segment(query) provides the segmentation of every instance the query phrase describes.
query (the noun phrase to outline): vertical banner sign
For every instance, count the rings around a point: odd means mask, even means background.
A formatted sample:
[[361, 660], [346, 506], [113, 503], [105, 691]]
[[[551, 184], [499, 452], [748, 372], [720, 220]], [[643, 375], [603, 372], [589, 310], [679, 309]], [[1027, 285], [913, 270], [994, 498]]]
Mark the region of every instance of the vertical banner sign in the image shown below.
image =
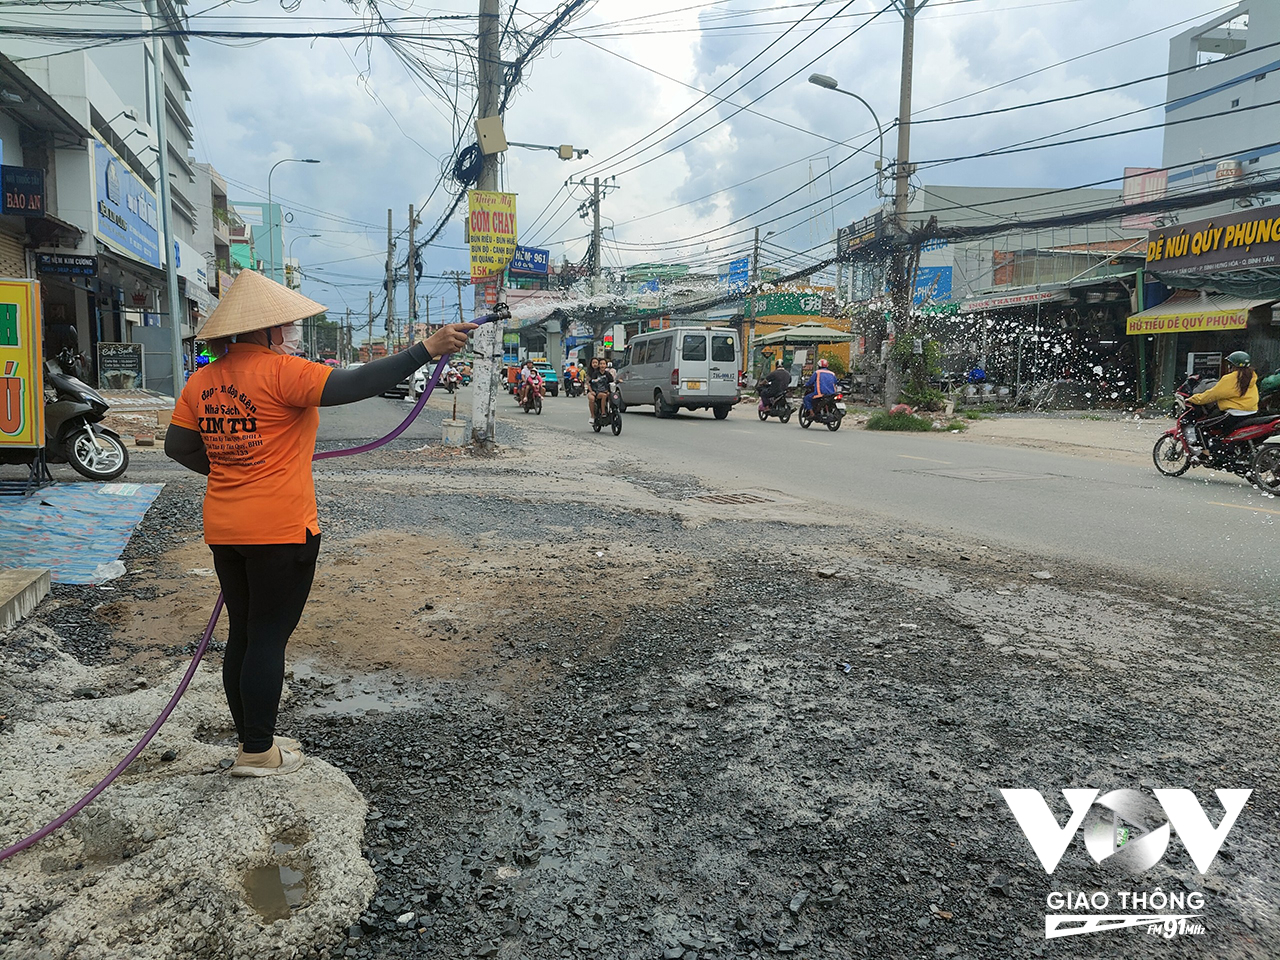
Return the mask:
[[0, 280], [0, 447], [25, 447], [38, 448], [44, 446], [44, 417], [43, 372], [41, 360], [42, 331], [38, 282], [31, 280]]
[[516, 250], [516, 194], [490, 191], [468, 190], [468, 211], [471, 281], [475, 283], [501, 274], [511, 262]]

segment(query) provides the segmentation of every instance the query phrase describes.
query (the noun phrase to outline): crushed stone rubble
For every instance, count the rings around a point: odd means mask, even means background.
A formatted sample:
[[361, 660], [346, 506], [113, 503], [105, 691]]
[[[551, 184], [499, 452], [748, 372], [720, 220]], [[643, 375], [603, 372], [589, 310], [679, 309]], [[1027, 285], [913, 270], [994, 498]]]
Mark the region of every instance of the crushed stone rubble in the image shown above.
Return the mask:
[[[674, 960], [775, 957], [1132, 957], [1120, 934], [1073, 938], [1067, 954], [1043, 938], [1048, 891], [1096, 889], [1097, 870], [1079, 842], [1048, 878], [1003, 805], [1002, 786], [1189, 787], [1208, 798], [1213, 787], [1252, 786], [1255, 794], [1209, 876], [1174, 848], [1143, 883], [1204, 894], [1206, 935], [1160, 940], [1161, 957], [1280, 957], [1280, 824], [1275, 759], [1274, 630], [1251, 649], [1200, 635], [1206, 607], [1056, 563], [937, 542], [899, 525], [683, 520], [678, 513], [606, 505], [568, 490], [551, 505], [501, 482], [529, 466], [514, 460], [454, 465], [476, 478], [468, 493], [412, 498], [411, 451], [374, 456], [375, 481], [336, 467], [318, 475], [328, 558], [335, 559], [371, 529], [397, 536], [396, 572], [444, 562], [456, 537], [467, 566], [481, 612], [444, 621], [449, 596], [425, 597], [401, 634], [420, 628], [458, 656], [450, 671], [397, 672], [392, 654], [354, 680], [322, 651], [290, 675], [280, 731], [300, 739], [309, 760], [296, 776], [236, 782], [221, 772], [236, 749], [218, 684], [218, 642], [174, 716], [135, 765], [66, 830], [0, 866], [0, 954], [7, 960], [138, 958], [662, 958]], [[0, 640], [0, 844], [13, 842], [66, 807], [123, 756], [167, 700], [197, 639], [177, 630], [150, 648], [132, 647], [94, 609], [107, 601], [148, 610], [198, 575], [199, 483], [155, 468], [168, 484], [123, 557], [129, 571], [111, 589], [58, 587], [35, 614]], [[250, 871], [279, 864], [301, 873], [306, 893], [284, 920], [257, 913], [244, 884]], [[372, 582], [358, 581], [327, 617], [336, 652], [356, 648]], [[635, 486], [689, 492], [689, 478], [658, 478], [626, 467]]]

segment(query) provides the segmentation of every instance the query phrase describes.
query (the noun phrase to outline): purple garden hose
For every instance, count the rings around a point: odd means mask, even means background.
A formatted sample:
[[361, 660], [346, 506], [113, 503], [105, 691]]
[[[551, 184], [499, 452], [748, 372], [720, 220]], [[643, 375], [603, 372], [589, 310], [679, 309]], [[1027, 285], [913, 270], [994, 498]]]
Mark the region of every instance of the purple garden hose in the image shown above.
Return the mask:
[[[208, 645], [224, 604], [224, 598], [220, 591], [205, 631], [183, 678], [165, 707], [140, 740], [114, 769], [75, 804], [54, 820], [32, 834], [0, 851], [0, 862], [33, 845], [53, 833], [96, 799], [142, 752], [167, 720], [191, 681]], [[447, 353], [440, 358], [421, 396], [402, 423], [382, 438], [351, 448], [313, 454], [313, 461], [369, 452], [399, 437], [418, 416], [439, 380], [449, 356]], [[474, 322], [482, 324], [507, 314], [503, 313], [483, 317]]]

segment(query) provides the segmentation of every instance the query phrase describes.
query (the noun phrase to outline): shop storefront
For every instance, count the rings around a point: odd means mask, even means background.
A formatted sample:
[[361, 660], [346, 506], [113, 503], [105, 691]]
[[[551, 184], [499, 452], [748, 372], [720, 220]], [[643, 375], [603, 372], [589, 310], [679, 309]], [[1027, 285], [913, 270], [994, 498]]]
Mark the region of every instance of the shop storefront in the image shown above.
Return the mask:
[[161, 305], [165, 302], [158, 206], [154, 194], [109, 147], [97, 140], [89, 142], [93, 175], [93, 233], [99, 245], [99, 263], [95, 302], [96, 321], [92, 330], [92, 357], [102, 352], [98, 343], [138, 343], [143, 345], [143, 386], [170, 379], [171, 355], [168, 345], [169, 335]]
[[1129, 337], [1148, 338], [1155, 343], [1159, 384], [1165, 394], [1171, 392], [1189, 370], [1199, 367], [1208, 373], [1211, 356], [1221, 357], [1241, 348], [1249, 352], [1257, 369], [1264, 375], [1280, 370], [1280, 320], [1271, 307], [1280, 297], [1280, 207], [1264, 207], [1150, 232], [1147, 245], [1146, 271], [1174, 291], [1168, 298], [1133, 315], [1126, 326]]

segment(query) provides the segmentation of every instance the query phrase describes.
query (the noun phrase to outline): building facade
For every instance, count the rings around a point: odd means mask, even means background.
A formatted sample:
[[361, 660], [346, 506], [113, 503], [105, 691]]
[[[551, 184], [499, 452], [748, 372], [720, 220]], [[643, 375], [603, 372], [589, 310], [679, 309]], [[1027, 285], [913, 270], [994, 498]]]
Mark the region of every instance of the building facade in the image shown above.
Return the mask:
[[[170, 255], [177, 259], [179, 272], [193, 280], [206, 271], [193, 245], [197, 214], [196, 176], [191, 154], [192, 128], [188, 114], [189, 90], [185, 77], [188, 53], [184, 41], [174, 36], [163, 40], [164, 97], [156, 98], [151, 44], [139, 38], [81, 50], [38, 35], [52, 28], [82, 26], [77, 14], [39, 4], [6, 11], [6, 33], [0, 36], [0, 53], [18, 63], [21, 73], [89, 134], [83, 144], [57, 142], [50, 151], [46, 189], [55, 201], [58, 219], [74, 229], [29, 234], [28, 250], [34, 255], [48, 317], [65, 319], [77, 329], [80, 349], [95, 361], [100, 343], [137, 343], [143, 345], [143, 385], [169, 394], [175, 391], [170, 329], [175, 321], [190, 338], [195, 313], [169, 318], [163, 268]], [[172, 200], [171, 220], [175, 250], [164, 250], [157, 190], [159, 171], [158, 125], [164, 123]], [[95, 10], [95, 26], [140, 33], [152, 28], [149, 16], [110, 6]], [[184, 26], [185, 0], [162, 0], [158, 13], [166, 26]], [[64, 257], [82, 257], [81, 272], [67, 280]], [[155, 100], [163, 99], [164, 111], [157, 111]]]

